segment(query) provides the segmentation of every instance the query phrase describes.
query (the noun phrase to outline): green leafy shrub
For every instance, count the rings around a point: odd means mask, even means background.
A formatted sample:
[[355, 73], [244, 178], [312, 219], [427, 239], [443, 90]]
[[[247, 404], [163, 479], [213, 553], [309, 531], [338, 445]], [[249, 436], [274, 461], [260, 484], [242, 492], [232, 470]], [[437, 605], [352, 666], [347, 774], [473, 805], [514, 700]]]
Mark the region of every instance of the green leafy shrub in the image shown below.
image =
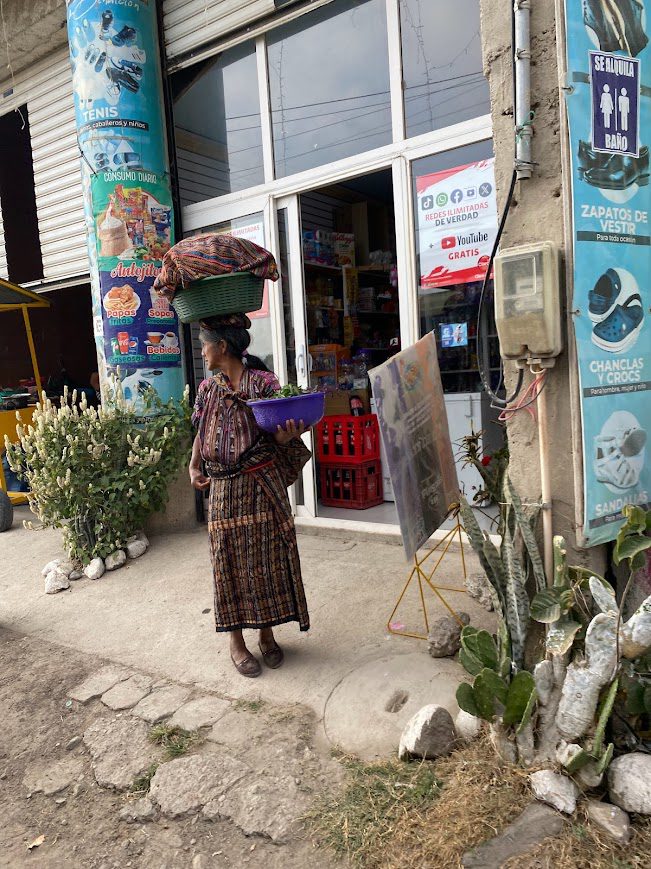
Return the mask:
[[84, 396], [78, 404], [76, 394], [65, 394], [58, 408], [48, 400], [36, 407], [31, 425], [17, 427], [17, 444], [6, 443], [9, 465], [30, 486], [30, 508], [46, 527], [61, 528], [68, 556], [86, 564], [94, 557], [104, 557], [125, 545], [128, 537], [142, 527], [147, 516], [165, 507], [169, 483], [187, 455], [190, 431], [187, 393], [180, 403], [173, 400], [164, 403], [152, 389], [145, 398], [145, 419], [125, 401], [119, 383], [113, 383], [104, 405], [98, 409], [87, 406]]

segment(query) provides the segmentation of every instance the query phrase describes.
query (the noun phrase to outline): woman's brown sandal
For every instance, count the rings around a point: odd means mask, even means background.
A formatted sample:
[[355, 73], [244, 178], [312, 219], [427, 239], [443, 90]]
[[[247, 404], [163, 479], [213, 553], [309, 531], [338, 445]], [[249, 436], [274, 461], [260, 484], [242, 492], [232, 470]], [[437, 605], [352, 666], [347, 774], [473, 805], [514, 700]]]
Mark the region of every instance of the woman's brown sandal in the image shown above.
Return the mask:
[[264, 661], [265, 665], [272, 669], [276, 669], [280, 667], [284, 660], [284, 653], [278, 644], [274, 641], [273, 647], [267, 650], [263, 649], [261, 642], [258, 645]]
[[248, 655], [239, 663], [235, 661], [231, 653], [231, 659], [235, 667], [240, 674], [245, 677], [250, 678], [258, 677], [261, 673], [262, 668], [258, 660], [249, 652]]

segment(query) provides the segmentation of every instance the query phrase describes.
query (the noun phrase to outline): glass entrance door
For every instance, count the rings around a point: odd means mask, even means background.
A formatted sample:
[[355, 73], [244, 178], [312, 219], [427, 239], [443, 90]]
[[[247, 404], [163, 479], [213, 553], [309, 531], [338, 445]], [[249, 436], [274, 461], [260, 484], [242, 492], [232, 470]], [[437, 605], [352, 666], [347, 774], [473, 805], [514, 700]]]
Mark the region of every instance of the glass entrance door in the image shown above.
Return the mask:
[[[276, 252], [280, 275], [280, 296], [278, 300], [279, 316], [276, 321], [282, 338], [278, 370], [284, 374], [284, 381], [305, 388], [310, 386], [311, 358], [309, 354], [306, 324], [306, 312], [301, 241], [301, 224], [297, 196], [289, 196], [276, 201], [276, 212], [277, 240]], [[295, 486], [293, 492], [297, 515], [316, 517], [316, 504], [314, 470], [314, 458], [304, 468], [302, 477]], [[314, 453], [314, 434], [310, 430], [302, 438], [310, 450]]]

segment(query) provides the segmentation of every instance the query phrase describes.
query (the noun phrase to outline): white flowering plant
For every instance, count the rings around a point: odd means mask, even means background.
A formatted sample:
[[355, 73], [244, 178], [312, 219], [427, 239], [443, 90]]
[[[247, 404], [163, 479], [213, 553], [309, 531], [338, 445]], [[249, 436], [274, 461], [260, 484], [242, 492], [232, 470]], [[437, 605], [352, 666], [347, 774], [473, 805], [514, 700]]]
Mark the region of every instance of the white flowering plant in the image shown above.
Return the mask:
[[18, 441], [12, 444], [5, 440], [9, 465], [29, 486], [30, 507], [44, 526], [62, 528], [65, 546], [70, 558], [86, 564], [95, 557], [104, 557], [125, 545], [129, 536], [142, 527], [147, 516], [165, 507], [169, 484], [182, 462], [188, 458], [190, 435], [190, 412], [187, 390], [182, 400], [163, 402], [152, 388], [144, 397], [144, 410], [137, 413], [124, 398], [119, 381], [113, 380], [100, 408], [88, 407], [84, 395], [78, 402], [76, 393], [65, 393], [58, 407], [46, 399], [36, 407], [31, 426], [17, 426]]

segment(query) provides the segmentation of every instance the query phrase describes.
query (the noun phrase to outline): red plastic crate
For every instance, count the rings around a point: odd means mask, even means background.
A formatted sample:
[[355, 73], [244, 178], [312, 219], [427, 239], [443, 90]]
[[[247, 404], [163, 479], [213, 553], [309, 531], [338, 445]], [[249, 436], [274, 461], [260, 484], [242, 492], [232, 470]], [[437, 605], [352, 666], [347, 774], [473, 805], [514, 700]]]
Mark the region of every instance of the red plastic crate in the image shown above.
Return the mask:
[[321, 489], [320, 500], [323, 505], [356, 509], [366, 509], [383, 503], [382, 473], [380, 459], [358, 463], [320, 464], [320, 475]]
[[377, 417], [374, 413], [360, 416], [344, 415], [325, 416], [317, 427], [317, 437], [318, 459], [320, 463], [357, 463], [378, 459], [380, 455], [380, 437]]

